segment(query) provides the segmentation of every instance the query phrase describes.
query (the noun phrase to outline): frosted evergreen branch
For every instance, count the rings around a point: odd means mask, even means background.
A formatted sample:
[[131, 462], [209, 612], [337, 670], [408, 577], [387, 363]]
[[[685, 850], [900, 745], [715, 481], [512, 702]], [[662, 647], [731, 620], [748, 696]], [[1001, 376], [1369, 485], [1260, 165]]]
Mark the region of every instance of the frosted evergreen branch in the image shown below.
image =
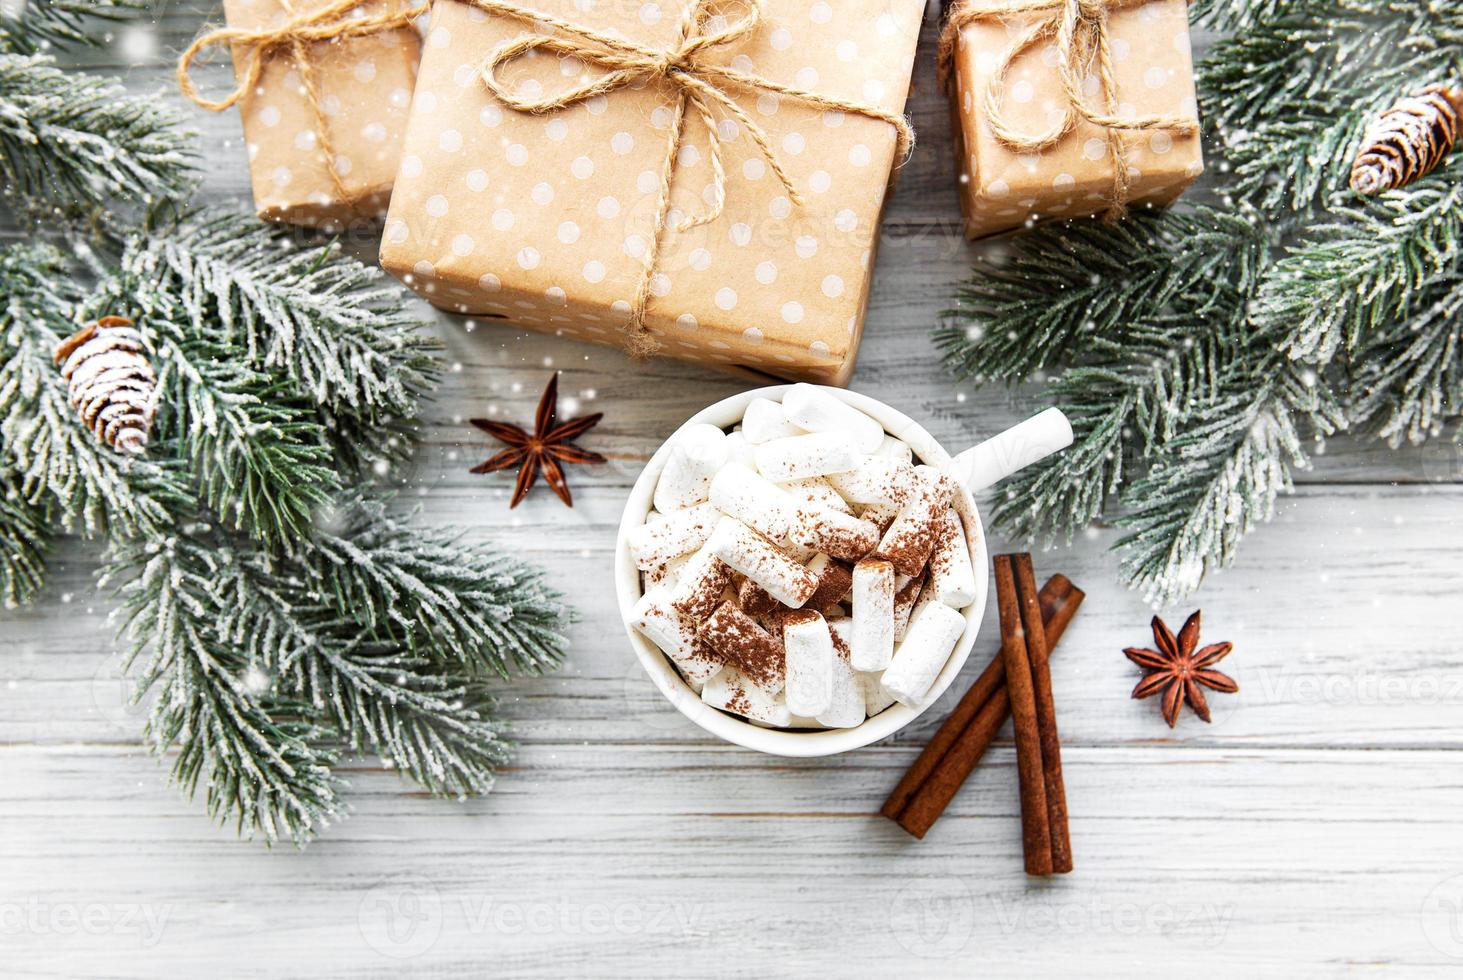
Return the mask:
[[370, 424], [415, 414], [416, 404], [438, 377], [433, 356], [440, 346], [419, 331], [417, 322], [404, 312], [400, 290], [381, 281], [382, 273], [340, 254], [335, 244], [316, 249], [292, 247], [292, 232], [266, 227], [249, 215], [211, 213], [131, 239], [122, 262], [138, 300], [178, 305], [197, 328], [240, 350], [255, 369], [288, 375], [307, 398], [335, 414], [352, 416]]
[[492, 701], [483, 684], [462, 675], [444, 673], [425, 658], [403, 653], [399, 647], [363, 644], [338, 650], [326, 645], [313, 656], [296, 662], [289, 678], [316, 706], [324, 706], [355, 750], [371, 750], [435, 795], [460, 797], [482, 795], [492, 789], [497, 768], [510, 760], [514, 745], [506, 736], [506, 725], [491, 720]]
[[[1290, 490], [1292, 468], [1308, 466], [1298, 429], [1304, 421], [1320, 434], [1329, 433], [1341, 424], [1339, 412], [1317, 387], [1314, 374], [1297, 366], [1289, 366], [1277, 355], [1255, 357], [1250, 344], [1235, 344], [1221, 370], [1218, 388], [1203, 407], [1203, 413], [1172, 439], [1144, 475], [1122, 493], [1125, 510], [1115, 523], [1130, 530], [1116, 545], [1122, 557], [1121, 576], [1127, 584], [1142, 589], [1149, 602], [1165, 603], [1196, 589], [1208, 573], [1231, 564], [1240, 541], [1259, 524], [1272, 518], [1277, 495]], [[1262, 349], [1266, 338], [1253, 338]]]
[[27, 0], [17, 13], [0, 14], [0, 52], [28, 54], [54, 47], [97, 44], [101, 40], [96, 30], [88, 30], [88, 20], [118, 22], [133, 16], [147, 5], [145, 0]]
[[158, 199], [186, 196], [196, 180], [191, 134], [182, 129], [179, 115], [154, 98], [127, 94], [116, 81], [58, 69], [51, 58], [40, 55], [0, 54], [0, 181], [5, 197], [14, 205], [30, 213], [88, 214], [100, 210], [115, 210], [120, 203], [144, 207]]
[[1179, 337], [1188, 335], [1190, 322], [1224, 314], [1258, 278], [1267, 254], [1259, 223], [1253, 216], [1200, 207], [1192, 212], [1140, 213], [1116, 226], [1080, 222], [1043, 226], [1015, 240], [1003, 262], [979, 268], [958, 287], [955, 305], [946, 312], [934, 338], [954, 373], [975, 380], [1018, 381], [1049, 365], [1075, 360], [1087, 353], [1117, 351], [1132, 341], [1163, 343], [1170, 330]]
[[1316, 363], [1327, 364], [1341, 351], [1355, 356], [1374, 330], [1389, 334], [1390, 344], [1373, 346], [1373, 355], [1392, 360], [1386, 349], [1404, 340], [1393, 335], [1398, 323], [1406, 321], [1428, 284], [1440, 276], [1452, 276], [1463, 247], [1463, 190], [1455, 183], [1460, 169], [1455, 165], [1415, 185], [1386, 193], [1378, 201], [1360, 201], [1333, 209], [1333, 219], [1312, 229], [1269, 273], [1256, 301], [1255, 320], [1277, 336], [1291, 357]]
[[192, 477], [204, 502], [236, 528], [283, 548], [310, 531], [313, 509], [326, 503], [341, 483], [313, 410], [273, 384], [269, 377], [232, 361], [230, 349], [210, 343], [155, 316], [142, 320], [149, 328], [146, 341], [158, 363], [158, 382], [168, 410], [158, 418], [159, 441], [175, 445], [177, 455], [189, 461]]
[[46, 575], [46, 557], [51, 545], [53, 532], [46, 508], [27, 501], [22, 493], [19, 475], [0, 464], [0, 604], [9, 609], [16, 608], [29, 602], [44, 587]]
[[485, 794], [492, 786], [495, 770], [512, 756], [504, 726], [490, 719], [492, 703], [479, 679], [424, 655], [411, 652], [405, 644], [373, 642], [365, 637], [355, 611], [334, 606], [318, 591], [302, 558], [279, 562], [257, 553], [232, 564], [222, 574], [220, 593], [229, 597], [229, 603], [217, 609], [217, 633], [280, 688], [329, 718], [353, 750], [371, 750], [435, 794], [456, 796]]
[[1347, 183], [1350, 160], [1369, 120], [1379, 111], [1426, 84], [1463, 73], [1463, 15], [1445, 5], [1412, 5], [1366, 0], [1327, 0], [1283, 5], [1274, 17], [1257, 16], [1248, 28], [1218, 41], [1197, 68], [1200, 98], [1208, 131], [1223, 144], [1236, 176], [1233, 190], [1278, 215], [1287, 208], [1310, 212]]
[[310, 719], [308, 706], [271, 693], [269, 679], [238, 655], [238, 650], [217, 633], [218, 611], [234, 601], [224, 587], [232, 579], [221, 574], [233, 555], [205, 526], [190, 523], [169, 539], [119, 547], [107, 567], [104, 581], [120, 583], [125, 631], [133, 640], [125, 665], [136, 686], [135, 698], [153, 697], [146, 733], [155, 753], [178, 750], [171, 777], [191, 799], [202, 784], [208, 813], [221, 822], [232, 821], [241, 836], [305, 843], [342, 811], [339, 780], [330, 771], [337, 758], [328, 745], [334, 732]]
[[1368, 339], [1351, 360], [1352, 372], [1350, 416], [1353, 424], [1370, 428], [1394, 447], [1405, 441], [1416, 444], [1441, 435], [1445, 426], [1463, 416], [1463, 297], [1463, 277], [1455, 269], [1430, 281], [1408, 300], [1412, 316], [1407, 321], [1385, 320], [1368, 334]]
[[374, 641], [397, 643], [442, 663], [456, 664], [478, 675], [546, 672], [561, 663], [565, 641], [562, 632], [571, 619], [558, 594], [544, 586], [540, 572], [519, 561], [486, 549], [465, 547], [446, 531], [409, 525], [390, 514], [381, 500], [356, 499], [323, 516], [314, 539], [315, 547], [306, 557], [311, 584], [338, 609], [351, 611]]
[[19, 481], [20, 498], [34, 506], [51, 506], [64, 527], [94, 534], [109, 530], [122, 534], [136, 534], [165, 526], [170, 519], [165, 504], [146, 488], [164, 479], [152, 462], [120, 456], [99, 442], [70, 407], [65, 383], [53, 363], [54, 350], [79, 322], [70, 318], [77, 298], [72, 281], [73, 272], [57, 251], [47, 246], [16, 245], [0, 250], [0, 452]]

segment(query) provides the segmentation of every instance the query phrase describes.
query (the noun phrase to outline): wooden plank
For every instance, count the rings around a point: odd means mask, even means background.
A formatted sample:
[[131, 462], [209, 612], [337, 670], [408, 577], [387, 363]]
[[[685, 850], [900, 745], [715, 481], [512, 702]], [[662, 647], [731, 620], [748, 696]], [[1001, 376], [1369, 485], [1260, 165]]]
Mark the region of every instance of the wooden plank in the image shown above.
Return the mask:
[[[1280, 517], [1248, 540], [1237, 567], [1213, 578], [1196, 602], [1165, 613], [1175, 625], [1196, 604], [1204, 605], [1206, 638], [1233, 640], [1237, 649], [1224, 666], [1242, 685], [1239, 696], [1213, 696], [1214, 724], [1205, 725], [1189, 714], [1173, 733], [1161, 723], [1155, 705], [1127, 700], [1139, 673], [1119, 653], [1124, 646], [1149, 644], [1148, 609], [1114, 580], [1111, 529], [1036, 558], [1038, 572], [1064, 571], [1089, 592], [1089, 599], [1051, 663], [1065, 738], [1071, 744], [1313, 745], [1458, 747], [1463, 744], [1457, 713], [1463, 701], [1463, 657], [1452, 631], [1439, 627], [1436, 611], [1451, 601], [1463, 528], [1456, 522], [1463, 488], [1307, 487], [1285, 502]], [[90, 590], [95, 566], [80, 547], [67, 547], [59, 557], [58, 579], [42, 604], [0, 620], [7, 647], [18, 652], [0, 694], [0, 741], [114, 743], [134, 740], [141, 719], [124, 709], [104, 600]], [[566, 669], [550, 677], [506, 685], [503, 709], [526, 742], [706, 742], [709, 738], [668, 707], [630, 653], [610, 589], [578, 588], [572, 600], [580, 615]], [[541, 492], [508, 516], [501, 489], [443, 488], [427, 478], [424, 521], [469, 527], [469, 540], [521, 554], [545, 567], [551, 580], [567, 585], [608, 576], [622, 492], [603, 488], [581, 489], [573, 512]], [[897, 741], [918, 745], [994, 652], [997, 632], [990, 608], [962, 682]], [[993, 552], [1009, 543], [992, 539]]]
[[[355, 816], [303, 855], [236, 844], [169, 797], [135, 790], [151, 763], [128, 750], [31, 749], [6, 754], [0, 807], [11, 819], [1, 841], [7, 960], [46, 975], [197, 976], [228, 947], [231, 975], [337, 975], [402, 967], [445, 974], [482, 970], [515, 976], [622, 975], [675, 978], [702, 971], [747, 976], [814, 974], [835, 948], [848, 972], [951, 975], [979, 972], [1128, 977], [1183, 958], [1186, 975], [1288, 977], [1371, 964], [1427, 975], [1455, 969], [1442, 899], [1457, 894], [1456, 782], [1451, 753], [1081, 747], [1066, 755], [1077, 872], [1058, 883], [1030, 883], [1021, 873], [1011, 752], [998, 748], [926, 841], [915, 842], [873, 812], [913, 751], [857, 753], [842, 759], [775, 763], [739, 749], [530, 746], [520, 767], [488, 801], [455, 806], [407, 796], [389, 775], [359, 774]], [[63, 931], [65, 909], [96, 910], [97, 933]]]

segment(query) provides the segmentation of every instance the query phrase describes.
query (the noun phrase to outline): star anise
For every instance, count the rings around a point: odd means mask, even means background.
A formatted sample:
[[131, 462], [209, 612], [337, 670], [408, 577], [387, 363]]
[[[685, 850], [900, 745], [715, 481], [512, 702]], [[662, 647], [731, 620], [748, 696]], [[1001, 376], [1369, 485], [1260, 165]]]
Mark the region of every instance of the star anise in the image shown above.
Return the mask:
[[1212, 644], [1196, 650], [1200, 628], [1201, 611], [1196, 611], [1186, 621], [1176, 637], [1160, 617], [1153, 617], [1151, 626], [1158, 651], [1142, 648], [1126, 648], [1123, 652], [1134, 663], [1149, 672], [1132, 691], [1132, 698], [1141, 699], [1163, 692], [1162, 713], [1170, 728], [1176, 725], [1182, 703], [1186, 700], [1197, 715], [1207, 723], [1212, 719], [1201, 685], [1225, 693], [1237, 693], [1237, 683], [1224, 673], [1209, 668], [1231, 652], [1232, 644], [1228, 642]]
[[532, 434], [511, 424], [476, 418], [469, 420], [472, 425], [510, 446], [472, 469], [471, 473], [491, 473], [514, 466], [520, 467], [509, 509], [516, 507], [532, 488], [540, 471], [549, 485], [568, 507], [574, 506], [561, 464], [601, 464], [607, 462], [604, 456], [572, 445], [572, 441], [594, 427], [604, 417], [601, 412], [556, 424], [558, 372], [554, 372], [539, 401]]

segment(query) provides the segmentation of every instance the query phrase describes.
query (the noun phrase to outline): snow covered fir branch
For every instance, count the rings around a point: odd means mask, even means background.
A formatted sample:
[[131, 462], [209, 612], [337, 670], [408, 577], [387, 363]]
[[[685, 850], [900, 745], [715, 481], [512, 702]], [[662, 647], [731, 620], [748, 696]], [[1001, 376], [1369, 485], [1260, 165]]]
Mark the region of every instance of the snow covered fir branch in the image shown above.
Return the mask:
[[50, 52], [61, 45], [96, 43], [102, 36], [94, 21], [122, 20], [146, 6], [139, 0], [93, 2], [78, 0], [30, 0], [14, 13], [0, 16], [0, 192], [9, 205], [31, 217], [94, 217], [97, 212], [127, 206], [142, 208], [166, 199], [185, 197], [196, 177], [192, 134], [182, 126], [182, 115], [151, 98], [127, 94], [117, 81], [59, 68]]
[[[170, 764], [176, 785], [243, 836], [305, 843], [348, 810], [337, 766], [346, 752], [369, 753], [434, 794], [459, 797], [486, 792], [512, 751], [506, 725], [495, 717], [492, 689], [503, 678], [552, 670], [562, 660], [570, 612], [533, 567], [443, 529], [424, 528], [392, 502], [388, 486], [417, 443], [417, 415], [439, 372], [440, 351], [405, 308], [400, 290], [332, 244], [265, 227], [251, 215], [193, 210], [194, 138], [152, 100], [117, 98], [113, 81], [54, 70], [41, 52], [85, 39], [88, 10], [123, 18], [137, 3], [83, 4], [61, 1], [28, 5], [22, 18], [0, 21], [0, 165], [14, 227], [35, 227], [28, 240], [0, 248], [0, 594], [7, 609], [24, 605], [45, 588], [46, 561], [61, 534], [78, 534], [99, 548], [103, 585], [116, 596], [134, 697], [148, 706], [146, 740]], [[158, 401], [144, 453], [121, 453], [96, 436], [76, 410], [54, 355], [68, 335], [106, 316], [134, 323]], [[52, 125], [86, 96], [106, 102], [109, 110]], [[34, 221], [39, 215], [89, 217], [88, 221]]]
[[1428, 177], [1366, 199], [1347, 188], [1349, 168], [1370, 118], [1428, 84], [1463, 78], [1463, 9], [1455, 5], [1398, 5], [1382, 0], [1297, 0], [1281, 4], [1206, 0], [1191, 11], [1199, 24], [1223, 33], [1196, 68], [1209, 171], [1223, 174], [1223, 192], [1113, 225], [1082, 222], [1043, 226], [1012, 239], [992, 261], [978, 263], [934, 336], [952, 370], [976, 383], [1042, 381], [1051, 399], [1072, 416], [1077, 437], [1074, 449], [1016, 477], [993, 504], [994, 523], [1017, 536], [1067, 540], [1099, 520], [1119, 525], [1122, 578], [1155, 602], [1191, 593], [1209, 572], [1231, 563], [1244, 536], [1270, 517], [1297, 470], [1309, 465], [1311, 443], [1343, 429], [1396, 444], [1458, 437], [1463, 404], [1459, 318], [1460, 162], [1456, 154]]

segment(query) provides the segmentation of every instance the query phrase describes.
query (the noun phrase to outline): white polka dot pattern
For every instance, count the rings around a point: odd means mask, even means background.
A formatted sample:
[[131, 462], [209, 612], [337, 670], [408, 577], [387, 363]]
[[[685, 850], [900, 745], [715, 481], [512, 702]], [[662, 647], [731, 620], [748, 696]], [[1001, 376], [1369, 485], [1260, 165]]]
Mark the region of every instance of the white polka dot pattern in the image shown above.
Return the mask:
[[[1161, 205], [1172, 201], [1203, 168], [1200, 143], [1196, 135], [1166, 130], [1132, 131], [1119, 136], [1121, 157], [1116, 156], [1111, 133], [1083, 120], [1063, 141], [1037, 154], [1015, 154], [995, 138], [984, 118], [985, 93], [1009, 46], [1025, 25], [1014, 17], [1006, 27], [997, 22], [978, 22], [964, 28], [956, 59], [956, 103], [962, 138], [957, 141], [962, 161], [967, 160], [959, 193], [968, 236], [975, 237], [1021, 226], [1032, 218], [1084, 217], [1106, 211], [1112, 196], [1115, 165], [1128, 169], [1130, 206]], [[1114, 64], [1116, 114], [1121, 118], [1158, 114], [1197, 118], [1185, 1], [1154, 0], [1141, 6], [1115, 9], [1109, 17], [1109, 36]], [[1004, 93], [1011, 120], [1034, 131], [1044, 123], [1030, 117], [1038, 112], [1055, 121], [1066, 103], [1057, 68], [1061, 57], [1050, 42], [1016, 61], [1006, 80]], [[1105, 96], [1099, 79], [1090, 75], [1083, 80], [1084, 95], [1100, 104]]]
[[[640, 283], [649, 291], [646, 324], [671, 356], [754, 366], [790, 377], [839, 382], [850, 369], [894, 147], [890, 126], [859, 114], [822, 110], [792, 95], [728, 87], [744, 112], [762, 128], [803, 203], [797, 205], [739, 121], [720, 111], [713, 120], [727, 180], [723, 195], [715, 187], [710, 144], [699, 116], [688, 115], [675, 165], [659, 253], [645, 280], [671, 116], [670, 93], [652, 82], [625, 86], [559, 111], [534, 116], [500, 106], [473, 75], [482, 53], [530, 28], [493, 15], [477, 18], [462, 4], [441, 4], [433, 12], [405, 151], [417, 164], [396, 188], [380, 257], [384, 266], [404, 279], [421, 260], [433, 265], [431, 280], [412, 274], [410, 285], [432, 302], [467, 313], [504, 316], [519, 326], [616, 344]], [[768, 0], [757, 35], [739, 49], [717, 53], [736, 71], [754, 72], [793, 86], [901, 109], [920, 25], [918, 4], [893, 9], [881, 0], [861, 0], [879, 8], [864, 15], [829, 0]], [[563, 16], [659, 45], [672, 35], [681, 6], [664, 1], [617, 3], [567, 2]], [[501, 77], [517, 91], [552, 92], [590, 77], [595, 70], [575, 59], [538, 56], [504, 67]], [[715, 222], [681, 226], [710, 207], [723, 209]], [[421, 105], [423, 91], [436, 94], [430, 110]]]
[[[328, 132], [319, 133], [317, 116], [307, 100], [300, 74], [289, 55], [265, 59], [258, 84], [242, 97], [239, 104], [257, 212], [268, 220], [335, 229], [354, 219], [370, 218], [381, 211], [403, 161], [401, 155], [422, 41], [414, 28], [348, 39], [338, 44], [313, 46], [313, 67], [320, 86], [320, 107], [328, 123]], [[277, 2], [230, 5], [228, 11], [230, 27], [250, 29], [271, 25], [280, 14]], [[336, 156], [327, 158], [325, 146], [332, 147]], [[433, 152], [441, 152], [434, 137]]]

